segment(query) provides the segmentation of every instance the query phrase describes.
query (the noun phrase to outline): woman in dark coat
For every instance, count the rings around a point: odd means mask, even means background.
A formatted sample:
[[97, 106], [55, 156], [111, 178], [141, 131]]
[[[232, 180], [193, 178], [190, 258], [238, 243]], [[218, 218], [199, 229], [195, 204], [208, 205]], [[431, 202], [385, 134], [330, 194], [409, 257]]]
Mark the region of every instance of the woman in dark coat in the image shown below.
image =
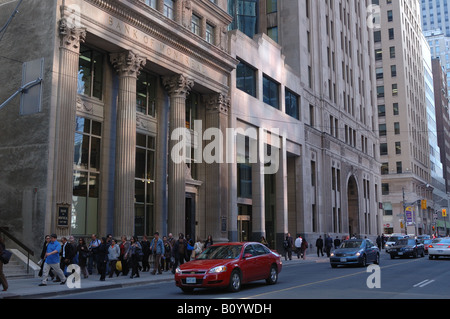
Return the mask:
[[84, 276], [84, 278], [88, 278], [87, 267], [86, 269], [87, 264], [87, 260], [89, 255], [89, 250], [85, 241], [84, 238], [80, 238], [76, 250], [78, 254], [78, 265], [80, 268]]

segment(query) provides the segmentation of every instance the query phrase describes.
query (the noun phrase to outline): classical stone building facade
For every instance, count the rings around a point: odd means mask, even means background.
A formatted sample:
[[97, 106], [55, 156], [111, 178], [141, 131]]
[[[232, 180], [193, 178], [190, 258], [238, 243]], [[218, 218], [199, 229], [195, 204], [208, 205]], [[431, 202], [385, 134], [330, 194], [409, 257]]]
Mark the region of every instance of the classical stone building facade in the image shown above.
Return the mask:
[[[60, 235], [89, 235], [93, 233], [121, 235], [152, 235], [154, 231], [177, 234], [181, 232], [204, 237], [208, 234], [219, 240], [227, 240], [228, 232], [217, 221], [222, 216], [227, 216], [227, 188], [216, 181], [226, 180], [227, 168], [211, 169], [204, 163], [195, 164], [195, 171], [186, 163], [173, 160], [171, 150], [178, 141], [171, 138], [176, 128], [185, 128], [193, 134], [194, 119], [215, 127], [228, 127], [227, 116], [230, 74], [238, 62], [228, 54], [227, 27], [232, 18], [226, 13], [226, 1], [102, 1], [41, 1], [25, 0], [19, 14], [3, 39], [2, 83], [10, 83], [1, 90], [2, 101], [21, 85], [22, 62], [44, 59], [41, 111], [28, 115], [19, 115], [18, 99], [1, 111], [5, 132], [2, 136], [2, 190], [5, 195], [1, 202], [2, 225], [8, 227], [25, 242], [40, 245], [44, 234], [55, 232]], [[13, 4], [5, 4], [1, 16], [5, 19]], [[25, 16], [34, 16], [32, 24]]]
[[[54, 0], [50, 1], [24, 0], [23, 6], [0, 43], [2, 64], [0, 98], [1, 102], [21, 86], [23, 74], [38, 60], [42, 63], [41, 102], [39, 110], [22, 113], [19, 98], [0, 111], [0, 120], [5, 133], [0, 136], [0, 190], [4, 195], [0, 200], [1, 226], [9, 227], [17, 237], [38, 250], [45, 234], [88, 236], [92, 233], [122, 235], [183, 233], [204, 238], [211, 234], [215, 241], [258, 240], [265, 235], [273, 248], [280, 248], [285, 233], [302, 234], [312, 244], [319, 235], [345, 236], [351, 234], [374, 236], [380, 233], [380, 185], [375, 108], [372, 35], [366, 24], [364, 6], [344, 1], [246, 1], [206, 0]], [[236, 30], [251, 21], [256, 22], [250, 36]], [[0, 17], [6, 20], [14, 4], [5, 3]]]

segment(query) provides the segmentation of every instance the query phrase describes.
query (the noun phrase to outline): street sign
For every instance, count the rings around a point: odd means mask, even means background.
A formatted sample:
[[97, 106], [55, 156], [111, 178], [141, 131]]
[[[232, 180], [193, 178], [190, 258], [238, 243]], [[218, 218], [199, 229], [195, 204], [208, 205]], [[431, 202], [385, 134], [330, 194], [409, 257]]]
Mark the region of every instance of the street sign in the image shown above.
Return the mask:
[[406, 224], [409, 225], [413, 224], [413, 208], [411, 206], [407, 206], [409, 207], [406, 207]]

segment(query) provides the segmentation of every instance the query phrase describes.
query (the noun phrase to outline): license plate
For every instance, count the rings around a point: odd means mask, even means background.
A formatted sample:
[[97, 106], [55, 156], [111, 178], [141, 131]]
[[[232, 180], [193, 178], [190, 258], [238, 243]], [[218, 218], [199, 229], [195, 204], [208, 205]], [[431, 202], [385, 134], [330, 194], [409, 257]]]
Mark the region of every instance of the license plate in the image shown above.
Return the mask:
[[340, 258], [340, 262], [345, 262], [348, 260], [345, 258]]
[[187, 277], [186, 279], [186, 283], [189, 284], [195, 284], [196, 282], [196, 278], [194, 277]]
[[403, 252], [398, 252], [398, 255], [403, 255]]
[[436, 252], [442, 253], [443, 251], [444, 250], [439, 250]]

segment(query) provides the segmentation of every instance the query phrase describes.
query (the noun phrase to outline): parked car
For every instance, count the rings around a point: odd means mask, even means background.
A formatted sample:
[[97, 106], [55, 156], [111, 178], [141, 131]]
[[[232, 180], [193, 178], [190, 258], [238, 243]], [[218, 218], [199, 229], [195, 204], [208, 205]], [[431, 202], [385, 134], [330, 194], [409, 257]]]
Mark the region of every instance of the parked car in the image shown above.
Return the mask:
[[330, 261], [331, 267], [335, 268], [339, 265], [359, 265], [365, 267], [368, 263], [372, 263], [379, 264], [380, 258], [380, 253], [378, 248], [373, 242], [368, 239], [351, 239], [343, 242], [339, 247], [339, 248], [333, 251], [330, 256]]
[[390, 247], [394, 245], [397, 241], [401, 239], [407, 238], [410, 236], [406, 235], [392, 235], [386, 240], [385, 244], [385, 248], [384, 246], [386, 252], [389, 252]]
[[446, 256], [446, 257], [450, 256], [450, 238], [446, 237], [444, 238], [437, 238], [433, 240], [431, 244], [430, 243], [428, 247], [429, 259], [433, 259], [434, 258], [438, 259], [439, 256]]
[[411, 238], [405, 238], [397, 241], [394, 245], [390, 247], [389, 252], [392, 260], [396, 257], [408, 257], [412, 256], [416, 259], [419, 255], [423, 258], [425, 254], [424, 250], [424, 246], [419, 240]]
[[269, 284], [274, 284], [278, 281], [278, 276], [282, 268], [281, 256], [260, 243], [254, 242], [242, 242], [238, 243], [231, 243], [217, 244], [210, 246], [201, 253], [195, 260], [185, 263], [177, 268], [175, 272], [175, 280], [176, 286], [180, 287], [184, 292], [192, 292], [195, 288], [220, 287], [227, 287], [230, 291], [235, 292], [241, 290], [241, 285], [252, 281], [261, 280], [265, 280]]

